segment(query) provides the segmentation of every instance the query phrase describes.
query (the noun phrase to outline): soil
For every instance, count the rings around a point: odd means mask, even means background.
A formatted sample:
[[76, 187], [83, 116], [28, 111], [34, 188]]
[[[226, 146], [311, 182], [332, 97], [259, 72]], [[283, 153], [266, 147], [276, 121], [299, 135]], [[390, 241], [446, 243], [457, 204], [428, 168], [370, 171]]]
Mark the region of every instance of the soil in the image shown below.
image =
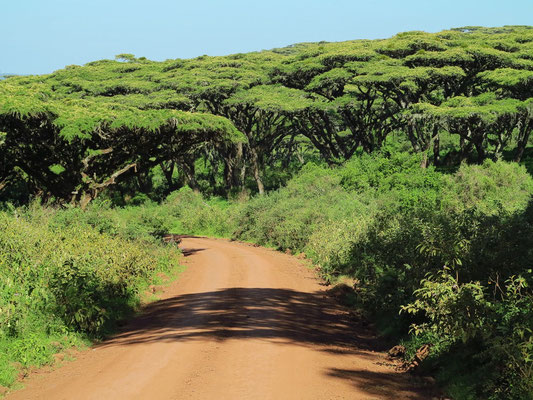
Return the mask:
[[185, 253], [184, 263], [187, 267], [178, 280], [159, 293], [161, 299], [147, 306], [142, 314], [125, 324], [116, 335], [84, 352], [79, 353], [75, 361], [68, 362], [56, 369], [31, 375], [23, 381], [25, 388], [7, 395], [8, 400], [53, 399], [233, 399], [292, 399], [432, 399], [431, 389], [417, 386], [408, 374], [397, 371], [380, 347], [374, 333], [328, 295], [313, 271], [295, 257], [267, 249], [230, 241], [189, 237], [182, 239], [181, 246]]

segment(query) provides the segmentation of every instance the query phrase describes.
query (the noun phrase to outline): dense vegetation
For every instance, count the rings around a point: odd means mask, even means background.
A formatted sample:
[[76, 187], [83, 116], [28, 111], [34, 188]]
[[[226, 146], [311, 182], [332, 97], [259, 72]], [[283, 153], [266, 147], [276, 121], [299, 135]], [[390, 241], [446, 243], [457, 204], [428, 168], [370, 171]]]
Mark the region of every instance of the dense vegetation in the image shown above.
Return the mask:
[[[3, 159], [0, 174], [0, 188], [23, 182], [29, 193], [39, 193], [64, 201], [85, 204], [105, 188], [121, 180], [135, 184], [135, 193], [150, 191], [150, 172], [155, 165], [161, 170], [170, 192], [185, 183], [196, 189], [203, 189], [196, 170], [200, 159], [207, 165], [203, 178], [208, 182], [209, 190], [218, 194], [240, 191], [250, 178], [259, 193], [280, 183], [268, 180], [273, 171], [287, 171], [316, 156], [331, 165], [341, 163], [360, 149], [368, 153], [380, 148], [391, 135], [407, 139], [413, 150], [424, 155], [422, 165], [454, 165], [463, 160], [482, 162], [485, 158], [498, 159], [508, 150], [510, 159], [521, 161], [532, 130], [533, 31], [531, 27], [477, 28], [470, 27], [434, 33], [406, 32], [385, 40], [361, 40], [337, 43], [311, 43], [255, 53], [158, 62], [123, 54], [115, 60], [96, 61], [83, 66], [70, 66], [49, 75], [9, 78], [0, 83], [0, 146]], [[181, 176], [181, 183], [174, 175], [177, 166]]]
[[9, 208], [0, 212], [0, 385], [10, 385], [21, 369], [53, 361], [53, 354], [74, 344], [79, 344], [88, 338], [98, 338], [113, 329], [117, 321], [129, 315], [138, 308], [142, 291], [151, 282], [160, 280], [156, 274], [174, 274], [179, 261], [179, 253], [176, 248], [161, 245], [155, 237], [157, 224], [148, 214], [139, 214], [119, 217], [116, 213], [101, 207], [85, 213], [78, 208], [55, 210], [34, 204], [24, 209]]
[[533, 259], [533, 179], [524, 167], [515, 163], [486, 161], [480, 165], [463, 165], [453, 174], [443, 174], [432, 167], [420, 168], [421, 155], [412, 155], [397, 146], [387, 146], [380, 152], [351, 159], [341, 167], [332, 169], [326, 165], [307, 164], [284, 188], [248, 200], [226, 201], [215, 198], [207, 200], [187, 187], [175, 192], [160, 204], [150, 203], [127, 209], [154, 215], [155, 220], [164, 221], [164, 229], [244, 240], [296, 253], [303, 253], [318, 266], [324, 279], [334, 284], [347, 278], [354, 283], [354, 291], [343, 300], [362, 310], [374, 321], [381, 334], [406, 346], [408, 360], [421, 345], [431, 344], [430, 356], [422, 365], [421, 370], [435, 375], [451, 397], [458, 399], [529, 399], [533, 390], [533, 301], [531, 263]]
[[[159, 244], [163, 232], [190, 233], [229, 237], [302, 253], [318, 265], [325, 280], [334, 283], [348, 276], [355, 289], [346, 300], [372, 318], [383, 335], [406, 346], [408, 359], [423, 344], [431, 345], [430, 356], [420, 368], [435, 375], [452, 398], [529, 399], [533, 390], [533, 202], [532, 153], [533, 107], [533, 27], [469, 28], [434, 33], [407, 32], [385, 40], [362, 40], [338, 43], [307, 43], [256, 53], [156, 62], [126, 54], [40, 76], [10, 77], [0, 82], [0, 202], [6, 205], [0, 215], [0, 360], [0, 385], [11, 383], [15, 372], [12, 360], [23, 366], [47, 362], [53, 352], [70, 341], [101, 336], [138, 304], [140, 288], [159, 271], [171, 271], [175, 262], [175, 250]], [[43, 207], [29, 201], [36, 197], [49, 205]]]

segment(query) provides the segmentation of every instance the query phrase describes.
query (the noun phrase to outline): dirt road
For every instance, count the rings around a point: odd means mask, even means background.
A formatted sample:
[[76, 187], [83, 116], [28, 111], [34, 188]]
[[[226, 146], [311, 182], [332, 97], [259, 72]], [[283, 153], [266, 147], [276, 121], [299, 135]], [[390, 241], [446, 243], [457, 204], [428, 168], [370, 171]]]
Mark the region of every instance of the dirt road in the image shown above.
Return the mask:
[[79, 355], [77, 360], [52, 371], [33, 375], [25, 381], [26, 388], [7, 396], [7, 400], [104, 399], [292, 399], [428, 399], [427, 395], [417, 392], [406, 376], [393, 370], [382, 353], [372, 352], [373, 340], [371, 335], [352, 321], [350, 315], [327, 296], [312, 272], [293, 257], [266, 249], [220, 240], [187, 237], [182, 243], [188, 268], [162, 295], [162, 300], [151, 304], [143, 315], [133, 320], [111, 339]]

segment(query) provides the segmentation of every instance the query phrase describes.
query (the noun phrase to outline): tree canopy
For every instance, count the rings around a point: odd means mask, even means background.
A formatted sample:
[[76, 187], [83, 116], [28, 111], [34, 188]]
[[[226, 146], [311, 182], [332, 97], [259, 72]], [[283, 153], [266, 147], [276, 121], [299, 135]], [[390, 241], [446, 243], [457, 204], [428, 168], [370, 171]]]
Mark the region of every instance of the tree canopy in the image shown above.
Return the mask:
[[[222, 165], [225, 189], [242, 187], [245, 177], [252, 176], [260, 192], [264, 191], [263, 176], [267, 165], [275, 158], [287, 163], [297, 156], [297, 147], [312, 149], [329, 164], [341, 163], [359, 151], [370, 152], [380, 148], [391, 134], [405, 138], [415, 151], [427, 154], [423, 165], [462, 160], [480, 162], [487, 158], [498, 159], [504, 150], [514, 152], [514, 159], [519, 162], [529, 142], [532, 128], [533, 68], [533, 27], [507, 26], [496, 28], [466, 27], [434, 33], [406, 32], [385, 40], [358, 40], [335, 43], [303, 43], [280, 49], [219, 57], [203, 57], [155, 62], [129, 54], [118, 55], [115, 60], [100, 60], [81, 66], [72, 65], [48, 75], [11, 77], [0, 82], [0, 147], [3, 159], [0, 180], [0, 189], [21, 173], [40, 190], [62, 199], [92, 198], [102, 188], [123, 177], [160, 165], [171, 182], [175, 166], [183, 171], [193, 187], [195, 161], [202, 157], [207, 158], [214, 175]], [[441, 145], [443, 135], [448, 138], [446, 147]]]

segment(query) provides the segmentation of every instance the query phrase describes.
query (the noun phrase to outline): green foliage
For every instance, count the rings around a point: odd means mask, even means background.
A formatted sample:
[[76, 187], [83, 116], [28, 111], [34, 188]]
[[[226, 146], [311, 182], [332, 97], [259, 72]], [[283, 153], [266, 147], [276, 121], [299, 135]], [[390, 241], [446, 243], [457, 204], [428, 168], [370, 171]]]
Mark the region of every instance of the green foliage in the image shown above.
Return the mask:
[[[477, 361], [500, 371], [492, 374], [492, 381], [486, 379], [476, 382], [471, 380], [471, 393], [481, 393], [491, 399], [530, 399], [533, 392], [533, 313], [531, 312], [533, 304], [533, 293], [529, 290], [530, 280], [530, 270], [525, 271], [529, 279], [519, 276], [511, 276], [502, 285], [498, 282], [489, 282], [494, 289], [492, 296], [489, 292], [490, 287], [479, 282], [468, 282], [462, 283], [445, 268], [438, 276], [429, 276], [421, 282], [421, 287], [415, 291], [416, 298], [414, 302], [402, 307], [402, 310], [412, 314], [423, 313], [427, 319], [423, 324], [413, 324], [412, 329], [416, 335], [431, 333], [434, 342], [439, 344], [440, 348], [435, 351], [437, 355], [451, 349], [460, 341], [465, 344], [476, 341], [481, 350], [476, 356]], [[468, 398], [463, 394], [455, 398]], [[468, 376], [473, 373], [466, 370]]]
[[[73, 202], [83, 205], [122, 181], [133, 187], [138, 176], [148, 176], [154, 168], [165, 164], [167, 185], [158, 199], [187, 184], [208, 194], [226, 195], [249, 189], [264, 192], [265, 175], [282, 171], [289, 165], [303, 165], [306, 161], [302, 154], [314, 152], [329, 164], [340, 164], [361, 151], [370, 153], [386, 145], [391, 135], [400, 135], [422, 158], [421, 163], [456, 167], [461, 161], [482, 162], [486, 159], [500, 159], [505, 152], [513, 152], [513, 160], [520, 161], [529, 144], [533, 123], [531, 92], [531, 26], [507, 26], [502, 28], [457, 29], [435, 33], [405, 32], [384, 40], [359, 40], [336, 43], [303, 43], [288, 48], [219, 57], [202, 56], [194, 59], [154, 62], [128, 54], [117, 55], [116, 60], [100, 60], [81, 66], [70, 66], [45, 76], [12, 77], [0, 82], [0, 133], [0, 147], [6, 161], [0, 169], [0, 189], [18, 188], [17, 182], [24, 181], [29, 191], [42, 192], [62, 203]], [[135, 188], [153, 199], [149, 184]], [[205, 162], [207, 171], [193, 171], [198, 160]], [[181, 173], [178, 182], [172, 180], [175, 168]], [[439, 147], [441, 137], [448, 138], [446, 147]]]
[[[9, 213], [0, 211], [0, 348], [2, 352], [0, 372], [0, 384], [5, 385], [11, 384], [17, 372], [16, 363], [23, 368], [52, 362], [52, 355], [63, 348], [82, 342], [82, 338], [102, 336], [115, 326], [116, 321], [130, 314], [139, 305], [140, 291], [156, 272], [166, 272], [176, 268], [179, 254], [174, 248], [156, 244], [154, 240], [146, 241], [146, 230], [133, 233], [127, 238], [123, 238], [120, 223], [121, 217], [108, 218], [114, 211], [95, 205], [87, 213], [75, 208], [63, 211], [51, 210], [34, 205], [27, 209], [16, 209]], [[144, 226], [156, 226], [150, 219], [147, 223], [143, 218]]]
[[[320, 225], [341, 215], [348, 216], [350, 212], [356, 205], [351, 203], [350, 198], [339, 185], [339, 177], [333, 174], [326, 168], [308, 164], [297, 177], [290, 181], [286, 187], [263, 197], [254, 198], [244, 206], [238, 218], [238, 229], [237, 234], [239, 238], [282, 249], [290, 249], [298, 251], [303, 251], [313, 231]], [[340, 202], [347, 207], [344, 211], [337, 207], [328, 207], [332, 202]]]
[[166, 215], [174, 221], [173, 225], [171, 228], [171, 232], [220, 237], [229, 237], [235, 228], [235, 221], [230, 213], [234, 208], [230, 209], [227, 201], [215, 198], [206, 201], [201, 194], [193, 192], [190, 188], [186, 187], [169, 195], [160, 207]]
[[[404, 32], [386, 40], [360, 40], [335, 43], [303, 43], [281, 49], [228, 56], [154, 62], [128, 54], [65, 69], [44, 76], [14, 77], [0, 81], [0, 199], [24, 204], [34, 193], [63, 206], [61, 212], [35, 206], [22, 210], [5, 204], [0, 215], [0, 359], [0, 384], [10, 383], [16, 373], [12, 360], [23, 366], [46, 363], [64, 337], [73, 342], [82, 335], [99, 336], [137, 303], [139, 288], [156, 270], [170, 268], [175, 252], [158, 244], [166, 232], [231, 237], [307, 254], [329, 282], [347, 274], [355, 283], [355, 303], [375, 316], [378, 326], [402, 338], [411, 357], [420, 344], [431, 344], [432, 353], [426, 364], [455, 398], [527, 398], [532, 391], [532, 293], [533, 225], [531, 159], [533, 121], [532, 74], [533, 28], [518, 25], [498, 28], [466, 27], [436, 33]], [[265, 196], [248, 196], [270, 190]], [[218, 195], [241, 200], [226, 201]]]
[[511, 214], [524, 210], [531, 198], [533, 191], [533, 182], [524, 167], [509, 163], [487, 161], [481, 165], [462, 165], [456, 174], [447, 177], [446, 186], [443, 198], [444, 207], [456, 213], [473, 212], [488, 216], [504, 213]]

